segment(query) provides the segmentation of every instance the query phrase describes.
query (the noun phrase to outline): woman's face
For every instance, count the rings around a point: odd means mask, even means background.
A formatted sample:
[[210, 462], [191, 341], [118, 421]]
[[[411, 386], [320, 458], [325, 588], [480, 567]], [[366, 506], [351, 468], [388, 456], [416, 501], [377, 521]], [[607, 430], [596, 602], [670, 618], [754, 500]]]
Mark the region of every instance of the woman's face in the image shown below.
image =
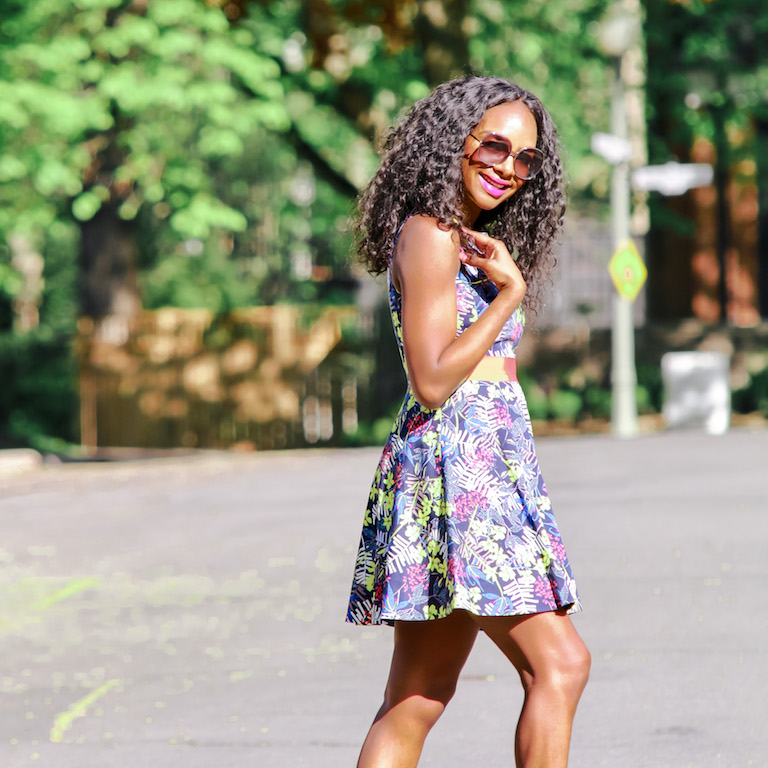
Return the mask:
[[469, 156], [462, 159], [462, 169], [464, 184], [464, 196], [465, 224], [471, 225], [482, 211], [492, 210], [515, 194], [525, 182], [513, 174], [514, 158], [511, 154], [496, 165], [488, 166], [478, 161], [473, 155], [482, 140], [490, 133], [498, 134], [509, 140], [514, 154], [524, 147], [536, 147], [538, 135], [536, 119], [521, 99], [490, 107], [465, 141], [463, 154]]

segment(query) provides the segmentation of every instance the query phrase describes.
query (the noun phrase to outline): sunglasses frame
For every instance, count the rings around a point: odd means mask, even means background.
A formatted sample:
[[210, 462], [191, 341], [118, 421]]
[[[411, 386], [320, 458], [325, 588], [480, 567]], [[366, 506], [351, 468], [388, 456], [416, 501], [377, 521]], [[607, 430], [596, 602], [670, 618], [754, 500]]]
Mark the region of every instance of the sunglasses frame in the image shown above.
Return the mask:
[[[507, 157], [513, 157], [513, 173], [519, 180], [526, 181], [536, 177], [542, 168], [545, 157], [543, 152], [536, 147], [523, 147], [515, 153], [512, 149], [511, 142], [505, 136], [491, 132], [481, 139], [470, 133], [469, 136], [479, 142], [479, 145], [471, 154], [463, 156], [469, 159], [474, 159], [478, 162], [487, 167], [498, 165], [506, 161]], [[507, 154], [496, 162], [488, 163], [477, 157], [477, 154], [489, 140], [490, 137], [500, 143], [505, 144], [508, 148]], [[523, 176], [518, 173], [516, 169], [518, 157], [525, 152], [533, 153], [533, 158], [540, 158], [539, 166], [533, 174], [527, 176]]]

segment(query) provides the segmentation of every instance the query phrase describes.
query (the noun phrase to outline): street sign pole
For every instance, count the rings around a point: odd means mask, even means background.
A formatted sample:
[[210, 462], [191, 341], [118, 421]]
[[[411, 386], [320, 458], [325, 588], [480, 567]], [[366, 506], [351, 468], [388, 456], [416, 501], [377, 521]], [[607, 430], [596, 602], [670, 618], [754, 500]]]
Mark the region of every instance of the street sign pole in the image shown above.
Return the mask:
[[[613, 296], [613, 324], [611, 341], [612, 355], [611, 377], [612, 385], [612, 411], [611, 422], [613, 435], [623, 438], [632, 438], [638, 434], [638, 422], [636, 396], [635, 346], [632, 301], [618, 292]], [[626, 246], [630, 240], [630, 177], [628, 161], [613, 164], [610, 194], [612, 235], [614, 252]], [[617, 57], [615, 63], [615, 72], [611, 108], [612, 134], [625, 141], [629, 138], [625, 104], [624, 84], [620, 73], [621, 59]]]

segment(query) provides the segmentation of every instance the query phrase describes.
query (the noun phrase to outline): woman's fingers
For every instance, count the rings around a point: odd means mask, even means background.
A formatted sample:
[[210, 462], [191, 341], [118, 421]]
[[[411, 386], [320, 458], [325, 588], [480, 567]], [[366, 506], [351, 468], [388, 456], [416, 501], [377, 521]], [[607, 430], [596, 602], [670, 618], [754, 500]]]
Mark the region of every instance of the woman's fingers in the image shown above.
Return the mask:
[[500, 290], [509, 286], [514, 286], [524, 294], [525, 290], [525, 284], [519, 269], [504, 243], [483, 232], [478, 232], [462, 226], [461, 233], [461, 246], [460, 259], [465, 264], [482, 269]]
[[473, 265], [474, 266], [481, 266], [492, 258], [492, 255], [487, 255], [476, 251], [465, 246], [460, 252], [459, 256], [464, 263]]
[[461, 250], [460, 256], [463, 262], [477, 266], [481, 266], [489, 260], [494, 259], [503, 261], [507, 258], [511, 259], [508, 249], [504, 243], [484, 233], [475, 231], [462, 227], [460, 234]]
[[461, 243], [467, 251], [474, 252], [482, 256], [488, 257], [508, 255], [509, 252], [506, 246], [502, 241], [492, 237], [486, 233], [472, 230], [462, 226], [461, 233]]
[[484, 232], [480, 231], [476, 231], [463, 226], [462, 227], [462, 232], [469, 238], [473, 240], [481, 247], [482, 247], [492, 244], [499, 244], [504, 245], [501, 241], [496, 239]]
[[470, 232], [463, 229], [459, 231], [462, 253], [469, 255], [477, 255], [484, 256], [484, 249], [477, 241]]
[[491, 236], [484, 232], [480, 231], [475, 231], [468, 227], [462, 225], [461, 230], [467, 235], [480, 241], [486, 240], [484, 241], [492, 240]]

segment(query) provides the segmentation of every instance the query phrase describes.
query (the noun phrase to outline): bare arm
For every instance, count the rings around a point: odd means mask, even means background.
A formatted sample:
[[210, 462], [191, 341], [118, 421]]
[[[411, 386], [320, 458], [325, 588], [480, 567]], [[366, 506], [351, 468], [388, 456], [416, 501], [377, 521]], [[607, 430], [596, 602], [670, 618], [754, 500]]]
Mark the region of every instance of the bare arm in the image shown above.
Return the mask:
[[[408, 220], [401, 231], [392, 267], [395, 285], [402, 295], [402, 324], [405, 355], [411, 386], [418, 401], [427, 408], [436, 408], [442, 405], [485, 355], [505, 323], [519, 305], [525, 293], [524, 280], [504, 244], [482, 233], [470, 232], [483, 251], [483, 255], [459, 256], [459, 236], [453, 231], [442, 230], [434, 219], [424, 216], [417, 216]], [[498, 295], [473, 325], [456, 338], [457, 313], [455, 280], [461, 261], [482, 268], [499, 290]]]

